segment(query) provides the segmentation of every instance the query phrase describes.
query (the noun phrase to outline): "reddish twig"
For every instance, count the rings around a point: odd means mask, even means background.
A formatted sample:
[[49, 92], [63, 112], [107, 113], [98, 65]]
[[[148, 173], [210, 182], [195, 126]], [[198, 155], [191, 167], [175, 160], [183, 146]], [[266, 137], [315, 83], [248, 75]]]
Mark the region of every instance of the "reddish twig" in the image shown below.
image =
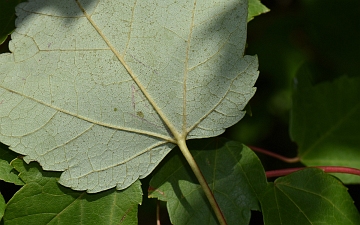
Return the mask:
[[348, 167], [336, 166], [319, 166], [315, 167], [310, 167], [290, 168], [277, 170], [269, 171], [266, 172], [266, 177], [268, 178], [275, 177], [284, 176], [297, 171], [307, 168], [317, 168], [322, 170], [326, 173], [340, 173], [351, 174], [360, 176], [360, 169], [352, 168]]
[[290, 163], [295, 163], [300, 161], [300, 158], [298, 157], [289, 158], [272, 152], [258, 147], [250, 146], [249, 146], [253, 151], [261, 153], [278, 159], [285, 162]]

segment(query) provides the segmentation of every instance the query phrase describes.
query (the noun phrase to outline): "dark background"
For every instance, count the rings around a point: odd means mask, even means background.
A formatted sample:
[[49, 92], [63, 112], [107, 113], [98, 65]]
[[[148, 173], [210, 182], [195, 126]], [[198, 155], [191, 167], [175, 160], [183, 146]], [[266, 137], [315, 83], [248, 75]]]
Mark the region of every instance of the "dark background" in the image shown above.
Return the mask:
[[[360, 0], [346, 0], [342, 1], [334, 0], [264, 0], [262, 1], [271, 11], [254, 18], [248, 25], [248, 37], [246, 55], [258, 55], [260, 76], [256, 83], [257, 92], [250, 102], [252, 116], [247, 115], [236, 125], [228, 129], [223, 136], [243, 143], [247, 145], [257, 146], [288, 157], [295, 157], [297, 153], [297, 145], [290, 139], [289, 130], [289, 120], [290, 114], [293, 78], [304, 68], [312, 74], [314, 84], [332, 80], [343, 75], [351, 76], [360, 76]], [[271, 170], [304, 165], [298, 164], [288, 164], [266, 156], [258, 154], [266, 170]], [[349, 193], [353, 198], [358, 209], [360, 208], [360, 185], [347, 185]], [[155, 218], [155, 210], [146, 208], [145, 203], [139, 214], [140, 221], [144, 220], [143, 225], [147, 224], [149, 216]], [[252, 212], [251, 225], [263, 224], [261, 212]], [[165, 209], [162, 208], [161, 215], [166, 215]], [[166, 224], [164, 218], [161, 224]], [[155, 200], [150, 200], [154, 204]], [[148, 182], [144, 180], [143, 184]]]

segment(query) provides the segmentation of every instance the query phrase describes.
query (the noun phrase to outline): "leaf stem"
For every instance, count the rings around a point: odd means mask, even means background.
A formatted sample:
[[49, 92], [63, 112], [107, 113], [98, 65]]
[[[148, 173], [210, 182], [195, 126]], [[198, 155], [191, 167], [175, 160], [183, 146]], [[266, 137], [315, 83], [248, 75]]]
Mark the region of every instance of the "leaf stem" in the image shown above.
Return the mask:
[[157, 223], [155, 224], [160, 225], [161, 225], [160, 218], [160, 202], [161, 201], [157, 200], [156, 213], [156, 219]]
[[317, 166], [313, 167], [309, 167], [291, 168], [277, 170], [269, 171], [266, 172], [266, 177], [268, 178], [275, 177], [284, 176], [297, 171], [307, 168], [317, 168], [322, 170], [326, 173], [343, 173], [356, 175], [360, 176], [360, 169], [352, 168], [348, 167], [336, 166]]
[[263, 149], [258, 147], [253, 146], [249, 146], [253, 151], [257, 152], [270, 156], [274, 158], [276, 158], [287, 163], [295, 163], [300, 161], [300, 158], [298, 157], [289, 158], [275, 153], [268, 150]]
[[193, 157], [188, 149], [188, 148], [184, 139], [182, 139], [178, 141], [178, 145], [181, 151], [191, 168], [199, 182], [210, 204], [213, 209], [216, 216], [220, 224], [221, 225], [227, 225], [225, 218], [213, 194], [204, 177], [201, 171]]

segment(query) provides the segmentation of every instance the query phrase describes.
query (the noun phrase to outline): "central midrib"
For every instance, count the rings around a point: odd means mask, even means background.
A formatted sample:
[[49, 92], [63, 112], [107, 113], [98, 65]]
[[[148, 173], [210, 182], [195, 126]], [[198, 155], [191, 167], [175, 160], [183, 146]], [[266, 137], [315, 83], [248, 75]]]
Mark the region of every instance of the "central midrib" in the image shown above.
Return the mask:
[[195, 0], [193, 6], [192, 14], [191, 18], [191, 22], [190, 24], [188, 37], [187, 44], [186, 53], [184, 67], [183, 87], [183, 110], [182, 129], [182, 134], [186, 139], [187, 131], [187, 107], [186, 109], [187, 103], [187, 79], [189, 68], [189, 64], [188, 66], [189, 60], [189, 54], [191, 45], [191, 41], [194, 25], [194, 21], [196, 5], [196, 0]]

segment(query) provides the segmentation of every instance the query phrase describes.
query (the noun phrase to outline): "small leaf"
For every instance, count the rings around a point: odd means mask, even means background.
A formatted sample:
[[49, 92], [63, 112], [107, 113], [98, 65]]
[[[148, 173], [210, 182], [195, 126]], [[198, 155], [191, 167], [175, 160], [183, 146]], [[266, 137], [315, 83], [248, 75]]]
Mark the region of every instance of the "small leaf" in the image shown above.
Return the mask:
[[142, 199], [142, 192], [140, 186], [140, 182], [138, 181], [125, 190], [121, 191], [110, 190], [96, 194], [88, 194], [84, 192], [79, 192], [60, 186], [57, 182], [59, 173], [51, 172], [40, 172], [40, 167], [34, 163], [27, 165], [21, 159], [16, 159], [12, 164], [20, 173], [20, 175], [26, 183], [13, 197], [8, 203], [4, 218], [5, 224], [11, 225], [12, 224], [23, 225], [34, 224], [65, 224], [63, 225], [74, 224], [84, 225], [93, 224], [103, 225], [114, 224], [125, 224], [132, 225], [137, 223], [137, 208]]
[[140, 178], [146, 177], [177, 143], [184, 143], [186, 139], [210, 137], [223, 133], [226, 128], [238, 122], [245, 114], [243, 109], [255, 92], [254, 84], [258, 75], [256, 57], [244, 56], [247, 20], [247, 0], [201, 0], [194, 2], [183, 0], [153, 0], [145, 1], [127, 0], [117, 1], [32, 0], [17, 7], [16, 29], [12, 34], [12, 40], [9, 45], [10, 53], [0, 55], [0, 141], [10, 146], [10, 149], [23, 155], [26, 162], [38, 161], [45, 170], [63, 171], [59, 183], [77, 190], [87, 190], [90, 194], [111, 188], [124, 189]]
[[347, 190], [340, 181], [330, 175], [324, 173], [322, 170], [312, 168], [310, 169], [305, 169], [277, 179], [274, 183], [270, 183], [262, 198], [261, 202], [265, 225], [279, 225], [283, 224], [300, 225], [312, 225], [316, 224], [339, 225], [360, 225], [360, 216]]
[[260, 0], [249, 0], [248, 3], [248, 22], [252, 20], [254, 17], [259, 15], [270, 11], [266, 6], [262, 4]]
[[4, 199], [1, 193], [0, 194], [0, 221], [2, 220], [6, 206], [5, 200]]
[[[360, 103], [359, 99], [360, 93], [360, 78], [354, 78], [342, 77], [332, 82], [326, 82], [313, 86], [304, 79], [298, 79], [293, 96], [293, 105], [291, 113], [291, 126], [290, 130], [292, 139], [298, 144], [301, 161], [308, 166], [345, 166], [349, 167], [360, 168], [360, 128]], [[337, 174], [336, 176], [349, 183], [360, 182], [360, 176]]]
[[10, 162], [17, 157], [17, 154], [7, 149], [6, 148], [5, 146], [1, 145], [0, 146], [0, 180], [2, 180], [9, 183], [13, 183], [17, 185], [22, 185], [25, 183], [20, 179], [19, 179], [18, 175], [14, 172], [14, 168], [10, 165]]
[[[206, 141], [195, 141], [189, 142], [190, 150], [194, 157], [214, 194], [217, 201], [229, 225], [230, 224], [248, 224], [251, 216], [250, 210], [260, 210], [258, 200], [258, 196], [266, 189], [266, 177], [262, 166], [256, 155], [248, 148], [239, 143], [228, 141], [221, 139], [210, 139]], [[188, 165], [184, 163], [184, 158], [178, 154], [173, 157], [155, 174], [150, 183], [149, 197], [154, 197], [167, 202], [167, 206], [172, 223], [176, 225], [191, 224], [197, 225], [202, 224], [207, 220], [207, 224], [217, 224], [217, 221], [200, 186], [197, 181], [193, 176]]]

